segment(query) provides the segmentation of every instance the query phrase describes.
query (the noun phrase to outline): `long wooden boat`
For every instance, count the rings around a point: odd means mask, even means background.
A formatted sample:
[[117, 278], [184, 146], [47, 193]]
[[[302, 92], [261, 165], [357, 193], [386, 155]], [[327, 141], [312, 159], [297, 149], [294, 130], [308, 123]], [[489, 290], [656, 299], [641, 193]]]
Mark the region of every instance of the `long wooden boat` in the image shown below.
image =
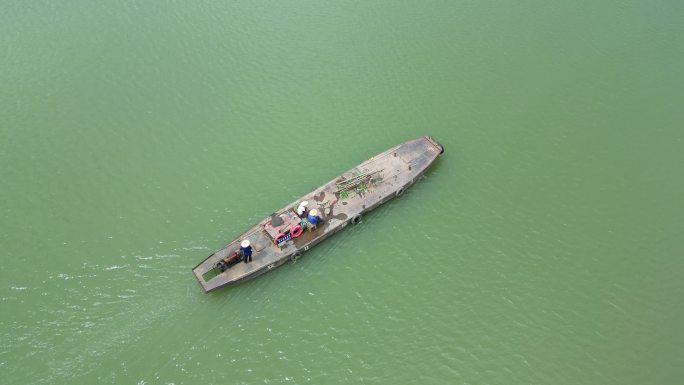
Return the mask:
[[[367, 160], [272, 214], [205, 259], [193, 268], [193, 273], [206, 293], [225, 286], [233, 285], [254, 278], [279, 266], [290, 260], [295, 261], [306, 251], [331, 235], [350, 224], [357, 224], [361, 222], [362, 215], [390, 199], [399, 196], [419, 178], [444, 150], [443, 146], [429, 136], [423, 136], [391, 148]], [[309, 221], [306, 215], [302, 218], [296, 211], [303, 200], [308, 202], [307, 208], [310, 213], [317, 213], [321, 221], [314, 226], [315, 218]], [[248, 244], [252, 251], [251, 261], [246, 262], [245, 253], [241, 251], [241, 243]]]

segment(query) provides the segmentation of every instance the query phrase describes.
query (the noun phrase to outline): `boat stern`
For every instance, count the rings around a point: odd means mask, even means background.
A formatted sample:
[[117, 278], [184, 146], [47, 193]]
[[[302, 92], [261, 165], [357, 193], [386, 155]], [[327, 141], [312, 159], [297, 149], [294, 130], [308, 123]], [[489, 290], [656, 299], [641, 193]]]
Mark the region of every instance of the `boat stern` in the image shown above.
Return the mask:
[[212, 269], [207, 269], [206, 264], [207, 266], [207, 259], [191, 270], [205, 293], [210, 292], [210, 287], [209, 283], [205, 279], [205, 274], [211, 274]]

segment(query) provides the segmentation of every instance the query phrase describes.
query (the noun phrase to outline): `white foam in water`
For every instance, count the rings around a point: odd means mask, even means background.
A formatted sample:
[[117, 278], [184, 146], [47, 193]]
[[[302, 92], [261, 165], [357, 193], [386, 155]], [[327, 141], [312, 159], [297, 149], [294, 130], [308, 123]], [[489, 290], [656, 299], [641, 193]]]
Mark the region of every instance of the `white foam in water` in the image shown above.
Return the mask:
[[114, 266], [107, 267], [102, 270], [106, 271], [110, 271], [113, 270], [122, 269], [127, 267], [130, 265], [122, 265], [124, 266], [116, 265], [112, 265]]

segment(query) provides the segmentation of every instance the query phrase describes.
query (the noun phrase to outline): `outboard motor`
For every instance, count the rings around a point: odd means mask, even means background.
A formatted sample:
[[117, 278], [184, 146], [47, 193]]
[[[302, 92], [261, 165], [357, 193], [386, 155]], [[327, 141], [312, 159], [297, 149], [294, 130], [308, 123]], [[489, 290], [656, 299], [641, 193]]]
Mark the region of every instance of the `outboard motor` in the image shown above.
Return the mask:
[[229, 267], [225, 261], [224, 260], [220, 260], [216, 265], [216, 269], [217, 268], [222, 272], [223, 272], [229, 268]]

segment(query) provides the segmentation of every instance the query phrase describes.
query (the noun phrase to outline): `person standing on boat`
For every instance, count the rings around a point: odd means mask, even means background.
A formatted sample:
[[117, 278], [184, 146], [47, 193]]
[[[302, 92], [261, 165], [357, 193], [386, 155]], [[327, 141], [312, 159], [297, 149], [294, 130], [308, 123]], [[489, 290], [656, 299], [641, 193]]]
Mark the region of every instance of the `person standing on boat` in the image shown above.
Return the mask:
[[296, 211], [297, 215], [301, 218], [302, 218], [306, 217], [308, 201], [302, 201], [299, 205]]
[[247, 263], [252, 261], [252, 248], [249, 240], [244, 240], [241, 242], [240, 249], [241, 252], [244, 256], [244, 263]]
[[308, 222], [312, 225], [315, 226], [319, 224], [321, 220], [317, 209], [311, 209], [307, 217]]

